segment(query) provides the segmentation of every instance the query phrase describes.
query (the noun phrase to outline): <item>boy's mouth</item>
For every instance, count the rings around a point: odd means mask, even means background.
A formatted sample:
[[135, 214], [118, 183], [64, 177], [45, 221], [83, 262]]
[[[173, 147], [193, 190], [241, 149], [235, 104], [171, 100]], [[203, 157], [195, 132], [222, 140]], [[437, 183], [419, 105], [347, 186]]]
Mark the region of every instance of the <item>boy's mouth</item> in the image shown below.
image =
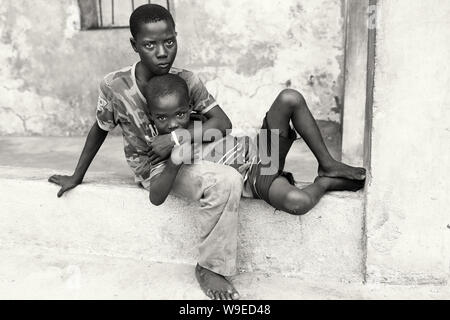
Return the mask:
[[161, 69], [165, 69], [169, 67], [171, 65], [169, 63], [166, 63], [162, 64], [158, 64], [158, 65]]

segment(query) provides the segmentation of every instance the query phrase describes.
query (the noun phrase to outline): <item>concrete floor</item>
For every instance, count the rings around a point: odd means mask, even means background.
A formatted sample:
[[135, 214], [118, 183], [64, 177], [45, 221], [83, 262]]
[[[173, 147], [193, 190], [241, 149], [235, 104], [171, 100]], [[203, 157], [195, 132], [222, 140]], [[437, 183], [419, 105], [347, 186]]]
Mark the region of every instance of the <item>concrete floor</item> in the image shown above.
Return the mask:
[[[180, 299], [209, 300], [201, 291], [194, 277], [194, 266], [189, 265], [164, 263], [90, 255], [71, 255], [48, 252], [48, 253], [0, 249], [0, 258], [3, 262], [0, 266], [0, 299]], [[450, 293], [447, 286], [399, 286], [383, 284], [371, 284], [351, 283], [309, 282], [304, 280], [263, 273], [244, 273], [232, 278], [233, 283], [240, 293], [243, 300], [259, 300], [263, 299], [286, 300], [359, 300], [382, 299], [450, 299]]]
[[[0, 166], [26, 167], [33, 168], [49, 168], [55, 170], [55, 173], [59, 171], [71, 173], [75, 168], [85, 142], [85, 137], [0, 137]], [[119, 178], [128, 178], [133, 177], [132, 172], [128, 166], [124, 157], [122, 137], [112, 136], [108, 136], [88, 170], [87, 177], [89, 177], [89, 173], [107, 172]], [[306, 145], [302, 140], [297, 140], [294, 144], [287, 158], [286, 166], [286, 170], [293, 172], [295, 179], [302, 182], [310, 182], [315, 178], [317, 170], [317, 165], [314, 157]]]

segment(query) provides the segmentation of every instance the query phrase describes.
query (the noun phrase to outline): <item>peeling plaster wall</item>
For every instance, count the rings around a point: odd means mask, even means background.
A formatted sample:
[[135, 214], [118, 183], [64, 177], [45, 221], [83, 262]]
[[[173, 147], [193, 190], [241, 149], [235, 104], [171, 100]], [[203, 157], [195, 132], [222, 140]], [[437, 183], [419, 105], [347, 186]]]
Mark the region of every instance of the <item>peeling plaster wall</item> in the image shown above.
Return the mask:
[[335, 100], [342, 101], [343, 27], [342, 4], [340, 0], [321, 0], [309, 1], [305, 0], [263, 1], [258, 0], [236, 1], [219, 1], [177, 0], [175, 3], [178, 28], [183, 54], [177, 61], [190, 66], [203, 74], [208, 86], [229, 115], [235, 127], [259, 127], [265, 113], [281, 89], [291, 87], [302, 92], [317, 119], [340, 122], [340, 109]]
[[0, 8], [0, 69], [0, 135], [84, 135], [92, 124], [94, 119], [98, 85], [104, 75], [118, 67], [132, 63], [135, 58], [129, 42], [129, 33], [126, 29], [110, 31], [79, 31], [79, 15], [77, 0], [51, 1], [16, 1], [2, 1]]
[[444, 284], [448, 281], [450, 254], [450, 184], [449, 180], [450, 166], [450, 75], [449, 65], [450, 57], [450, 2], [431, 0], [379, 0], [376, 54], [371, 161], [371, 181], [367, 188], [367, 275], [369, 281], [402, 284]]
[[[287, 87], [296, 88], [304, 94], [315, 116], [319, 119], [330, 144], [339, 145], [339, 125], [343, 92], [344, 29], [342, 0], [233, 1], [219, 0], [202, 1], [196, 0], [175, 0], [175, 15], [180, 44], [179, 54], [175, 65], [199, 72], [208, 87], [232, 120], [235, 128], [259, 127], [264, 114], [280, 90]], [[129, 44], [129, 30], [79, 31], [79, 15], [77, 1], [26, 1], [2, 1], [0, 8], [0, 66], [1, 70], [0, 101], [0, 135], [85, 135], [94, 118], [98, 83], [106, 73], [132, 63], [136, 58]]]

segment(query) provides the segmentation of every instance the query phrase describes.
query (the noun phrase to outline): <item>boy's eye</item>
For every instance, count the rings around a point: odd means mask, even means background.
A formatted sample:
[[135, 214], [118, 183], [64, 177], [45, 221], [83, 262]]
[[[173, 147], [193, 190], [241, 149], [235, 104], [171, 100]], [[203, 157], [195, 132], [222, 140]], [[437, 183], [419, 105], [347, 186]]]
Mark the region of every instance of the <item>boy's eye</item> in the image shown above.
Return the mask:
[[152, 49], [156, 46], [155, 45], [154, 43], [147, 43], [143, 45], [145, 46], [143, 47], [146, 47], [148, 49]]
[[175, 41], [172, 39], [168, 39], [170, 40], [166, 40], [166, 45], [170, 46], [174, 45]]
[[183, 112], [179, 112], [178, 114], [177, 112], [177, 117], [181, 118], [185, 116], [184, 115], [187, 113]]
[[166, 117], [164, 116], [157, 116], [157, 120], [162, 121], [166, 120]]

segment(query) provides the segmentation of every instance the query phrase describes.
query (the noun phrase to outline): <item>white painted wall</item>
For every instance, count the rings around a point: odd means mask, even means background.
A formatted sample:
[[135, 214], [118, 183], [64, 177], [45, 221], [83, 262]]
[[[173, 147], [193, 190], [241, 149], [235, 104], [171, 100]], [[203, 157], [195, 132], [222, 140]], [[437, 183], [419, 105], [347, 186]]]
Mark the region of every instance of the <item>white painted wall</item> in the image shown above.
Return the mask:
[[368, 280], [397, 283], [446, 283], [449, 274], [450, 202], [449, 192], [450, 136], [450, 1], [424, 0], [380, 0], [378, 9], [379, 23], [377, 32], [374, 103], [373, 115], [371, 180], [367, 189], [367, 264]]

